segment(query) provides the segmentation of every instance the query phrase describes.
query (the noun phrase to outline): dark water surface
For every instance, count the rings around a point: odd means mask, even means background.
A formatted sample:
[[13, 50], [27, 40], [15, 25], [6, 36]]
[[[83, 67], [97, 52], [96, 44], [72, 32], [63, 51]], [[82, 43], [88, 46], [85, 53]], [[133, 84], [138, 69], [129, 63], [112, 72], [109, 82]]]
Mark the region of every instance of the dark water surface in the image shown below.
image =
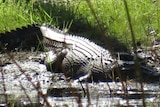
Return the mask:
[[[124, 95], [124, 91], [122, 87], [122, 83], [120, 82], [110, 82], [88, 83], [81, 83], [65, 82], [65, 80], [53, 81], [51, 82], [48, 77], [52, 76], [51, 75], [51, 74], [46, 72], [46, 74], [43, 73], [38, 76], [42, 79], [38, 82], [40, 83], [41, 91], [44, 95], [46, 95], [45, 99], [51, 106], [55, 107], [76, 107], [79, 105], [81, 105], [85, 107], [89, 105], [92, 107], [107, 107], [128, 106], [128, 104], [134, 107], [142, 107], [142, 99], [144, 99], [147, 106], [155, 107], [159, 107], [160, 105], [160, 87], [159, 83], [145, 83], [143, 84], [143, 88], [144, 94], [142, 94], [141, 86], [140, 84], [133, 81], [129, 81], [126, 83], [124, 83], [127, 88]], [[20, 86], [20, 82], [17, 80], [15, 81], [10, 81], [8, 84], [5, 80], [6, 85], [5, 86], [6, 90], [4, 93], [4, 88], [1, 83], [0, 94], [0, 104], [1, 106], [5, 105], [5, 96], [9, 97], [8, 98], [8, 102], [16, 102], [15, 105], [28, 105], [28, 107], [31, 102], [34, 104], [40, 104], [38, 103], [44, 104], [43, 107], [47, 106], [45, 100], [44, 102], [44, 97], [40, 97], [40, 93], [38, 96], [38, 90], [37, 90], [33, 87], [31, 83], [26, 80], [22, 80], [23, 82]], [[34, 80], [32, 82], [37, 86], [38, 81]], [[43, 75], [44, 78], [40, 77]], [[0, 82], [3, 83], [3, 81]], [[23, 85], [24, 89], [22, 87]], [[33, 106], [32, 104], [31, 107]]]
[[[113, 106], [127, 106], [127, 99], [130, 106], [131, 105], [136, 107], [137, 106], [142, 106], [142, 99], [143, 99], [141, 87], [139, 83], [131, 82], [127, 82], [127, 90], [124, 95], [124, 92], [122, 88], [122, 84], [119, 82], [102, 82], [98, 83], [83, 83], [82, 85], [86, 92], [88, 88], [89, 97], [85, 96], [84, 97], [84, 92], [80, 84], [72, 84], [73, 87], [77, 87], [75, 92], [76, 96], [80, 96], [80, 98], [81, 102], [84, 107], [88, 105], [95, 107], [98, 106], [104, 107], [108, 106], [112, 107]], [[70, 93], [71, 89], [70, 91], [66, 86], [66, 90], [65, 88], [58, 90], [58, 87], [54, 86], [53, 85], [50, 91], [52, 93], [56, 93], [56, 92], [60, 93], [59, 96], [54, 94], [49, 94], [49, 100], [52, 104], [53, 105], [70, 105], [77, 106], [77, 103], [75, 99], [75, 96], [73, 96], [72, 92]], [[160, 104], [160, 87], [158, 83], [151, 83], [149, 84], [143, 84], [144, 95], [144, 99], [147, 105], [153, 106], [157, 106], [158, 107]]]

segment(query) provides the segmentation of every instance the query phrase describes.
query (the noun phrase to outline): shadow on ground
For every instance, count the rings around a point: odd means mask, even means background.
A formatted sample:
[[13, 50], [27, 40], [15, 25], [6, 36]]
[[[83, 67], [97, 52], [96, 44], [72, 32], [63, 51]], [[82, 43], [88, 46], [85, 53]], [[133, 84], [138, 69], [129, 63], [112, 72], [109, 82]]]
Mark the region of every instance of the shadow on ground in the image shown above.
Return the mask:
[[[100, 31], [98, 28], [98, 26], [94, 26], [88, 21], [86, 17], [82, 16], [79, 12], [72, 8], [74, 8], [74, 7], [66, 3], [53, 3], [49, 2], [47, 3], [39, 3], [35, 4], [35, 8], [38, 10], [42, 11], [42, 10], [46, 12], [42, 13], [41, 12], [41, 16], [45, 19], [46, 19], [45, 15], [47, 12], [48, 16], [49, 14], [52, 21], [53, 19], [53, 24], [57, 27], [58, 27], [63, 30], [66, 28], [70, 30], [68, 31], [74, 34], [75, 34], [83, 36], [82, 35], [102, 46], [105, 48], [109, 48], [113, 50], [114, 51], [126, 51], [127, 49], [125, 45], [119, 41], [115, 37], [114, 35], [108, 35], [106, 34], [111, 34], [109, 30], [108, 32], [108, 29], [104, 29], [104, 31]], [[107, 43], [105, 43], [105, 41], [109, 42]], [[105, 32], [105, 34], [103, 33], [101, 32]], [[101, 37], [105, 35], [105, 37]], [[105, 38], [106, 40], [104, 40]]]

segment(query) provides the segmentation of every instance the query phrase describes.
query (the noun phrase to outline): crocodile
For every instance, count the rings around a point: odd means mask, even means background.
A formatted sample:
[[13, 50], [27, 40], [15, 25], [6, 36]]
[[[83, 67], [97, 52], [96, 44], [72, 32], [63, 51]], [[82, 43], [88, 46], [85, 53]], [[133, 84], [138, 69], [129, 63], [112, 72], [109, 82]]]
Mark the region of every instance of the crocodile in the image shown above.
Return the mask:
[[[125, 59], [121, 60], [119, 57], [117, 58], [112, 55], [110, 51], [100, 46], [86, 38], [80, 36], [76, 36], [71, 34], [67, 34], [57, 28], [46, 25], [38, 26], [40, 25], [28, 25], [30, 26], [19, 28], [3, 34], [1, 32], [0, 36], [1, 48], [5, 47], [7, 49], [3, 49], [2, 52], [6, 50], [9, 51], [25, 50], [26, 50], [30, 49], [34, 47], [34, 49], [42, 51], [46, 51], [44, 58], [44, 62], [48, 68], [49, 69], [55, 72], [63, 72], [65, 76], [80, 81], [85, 80], [93, 76], [93, 75], [99, 79], [103, 77], [108, 77], [111, 73], [112, 75], [112, 71], [116, 71], [133, 68], [134, 62], [134, 56], [130, 56], [130, 54], [126, 54], [130, 57], [132, 57], [130, 61], [124, 61]], [[146, 70], [153, 71], [149, 69], [145, 67]], [[115, 55], [119, 55], [119, 53]], [[158, 75], [159, 77], [159, 74], [155, 74]], [[141, 67], [144, 68], [144, 66]]]
[[[52, 52], [50, 56], [49, 54], [47, 59], [49, 59], [45, 61], [48, 63], [53, 62], [58, 59], [62, 66], [59, 68], [63, 68], [65, 75], [69, 76], [70, 77], [76, 78], [78, 77], [80, 81], [89, 77], [93, 74], [95, 73], [98, 74], [109, 73], [120, 65], [122, 64], [121, 61], [119, 61], [116, 59], [112, 57], [111, 53], [107, 50], [101, 47], [88, 39], [84, 38], [85, 37], [76, 36], [69, 34], [65, 34], [61, 31], [53, 29], [43, 25], [43, 26], [40, 27], [42, 34], [45, 38], [44, 39], [44, 45], [51, 49], [56, 51], [50, 51], [56, 53], [54, 56]], [[61, 56], [59, 60], [57, 56]]]
[[93, 42], [86, 38], [69, 34], [64, 33], [58, 29], [45, 25], [40, 26], [36, 25], [30, 25], [32, 26], [23, 27], [4, 34], [0, 34], [0, 40], [7, 50], [9, 50], [16, 51], [19, 46], [21, 50], [24, 49], [22, 48], [27, 49], [31, 47], [35, 47], [37, 48], [38, 46], [42, 48], [43, 47], [38, 45], [40, 45], [40, 43], [44, 45], [47, 52], [44, 63], [49, 66], [52, 62], [53, 69], [51, 70], [55, 71], [62, 72], [67, 76], [65, 77], [69, 77], [82, 80], [88, 78], [93, 73], [97, 73], [97, 74], [111, 72], [114, 68], [118, 67], [119, 62], [115, 59], [114, 59], [109, 51], [99, 46]]

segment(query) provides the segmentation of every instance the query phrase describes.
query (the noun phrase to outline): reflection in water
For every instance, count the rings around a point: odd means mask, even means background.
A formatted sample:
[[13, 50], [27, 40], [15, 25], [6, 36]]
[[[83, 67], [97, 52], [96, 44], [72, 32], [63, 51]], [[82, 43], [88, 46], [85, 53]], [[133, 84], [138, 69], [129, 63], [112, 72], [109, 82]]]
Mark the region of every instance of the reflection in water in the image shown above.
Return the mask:
[[[88, 85], [90, 104], [92, 106], [99, 106], [103, 107], [108, 106], [112, 107], [113, 106], [127, 106], [126, 99], [127, 98], [129, 102], [129, 105], [135, 106], [139, 106], [142, 105], [142, 94], [140, 84], [135, 82], [127, 82], [127, 90], [128, 94], [124, 94], [124, 91], [122, 90], [122, 86], [120, 82], [112, 82], [86, 83], [81, 83], [83, 84], [77, 83], [67, 83], [63, 80], [59, 80], [59, 81], [54, 82], [48, 87], [43, 87], [43, 91], [47, 97], [46, 97], [48, 102], [53, 106], [78, 106], [77, 99], [83, 106], [87, 106], [89, 102], [88, 96], [84, 93], [87, 91], [86, 84]], [[160, 103], [160, 88], [158, 83], [150, 83], [148, 84], [144, 84], [144, 93], [145, 101], [147, 105], [156, 106]], [[21, 94], [14, 95], [14, 99], [15, 100], [20, 102], [23, 104], [29, 104], [30, 102], [28, 98], [25, 95], [23, 90], [17, 88], [17, 93], [23, 93], [23, 95]], [[27, 93], [34, 104], [39, 104], [38, 101], [37, 91], [28, 88], [25, 90], [29, 93]], [[43, 105], [44, 99], [40, 97], [39, 99], [40, 103], [42, 103]], [[10, 92], [10, 96], [13, 96], [13, 95], [11, 95], [12, 91], [13, 90], [9, 90]], [[1, 98], [1, 105], [3, 103]], [[83, 85], [84, 91], [82, 88]]]

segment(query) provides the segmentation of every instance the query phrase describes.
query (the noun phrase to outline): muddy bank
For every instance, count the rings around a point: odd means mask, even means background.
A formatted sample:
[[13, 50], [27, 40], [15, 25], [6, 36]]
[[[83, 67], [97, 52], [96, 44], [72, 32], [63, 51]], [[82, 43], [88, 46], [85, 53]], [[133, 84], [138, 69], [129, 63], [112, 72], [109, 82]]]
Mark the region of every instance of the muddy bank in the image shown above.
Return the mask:
[[1, 62], [0, 85], [0, 104], [2, 107], [8, 104], [14, 103], [16, 107], [17, 106], [27, 106], [31, 107], [36, 106], [75, 106], [81, 105], [85, 106], [89, 105], [94, 106], [124, 106], [128, 105], [127, 100], [129, 103], [129, 105], [135, 106], [142, 105], [142, 99], [145, 99], [146, 104], [153, 105], [158, 105], [160, 102], [160, 93], [159, 80], [154, 83], [144, 83], [143, 86], [144, 95], [142, 98], [142, 92], [141, 85], [135, 81], [129, 80], [127, 82], [123, 82], [126, 90], [124, 92], [122, 83], [113, 81], [109, 82], [87, 83], [76, 83], [72, 81], [68, 82], [65, 77], [62, 73], [55, 73], [48, 71], [46, 67], [43, 63], [43, 59], [44, 57], [42, 53], [36, 52], [16, 52], [10, 54], [15, 58], [11, 58], [6, 54], [1, 54], [0, 56]]

